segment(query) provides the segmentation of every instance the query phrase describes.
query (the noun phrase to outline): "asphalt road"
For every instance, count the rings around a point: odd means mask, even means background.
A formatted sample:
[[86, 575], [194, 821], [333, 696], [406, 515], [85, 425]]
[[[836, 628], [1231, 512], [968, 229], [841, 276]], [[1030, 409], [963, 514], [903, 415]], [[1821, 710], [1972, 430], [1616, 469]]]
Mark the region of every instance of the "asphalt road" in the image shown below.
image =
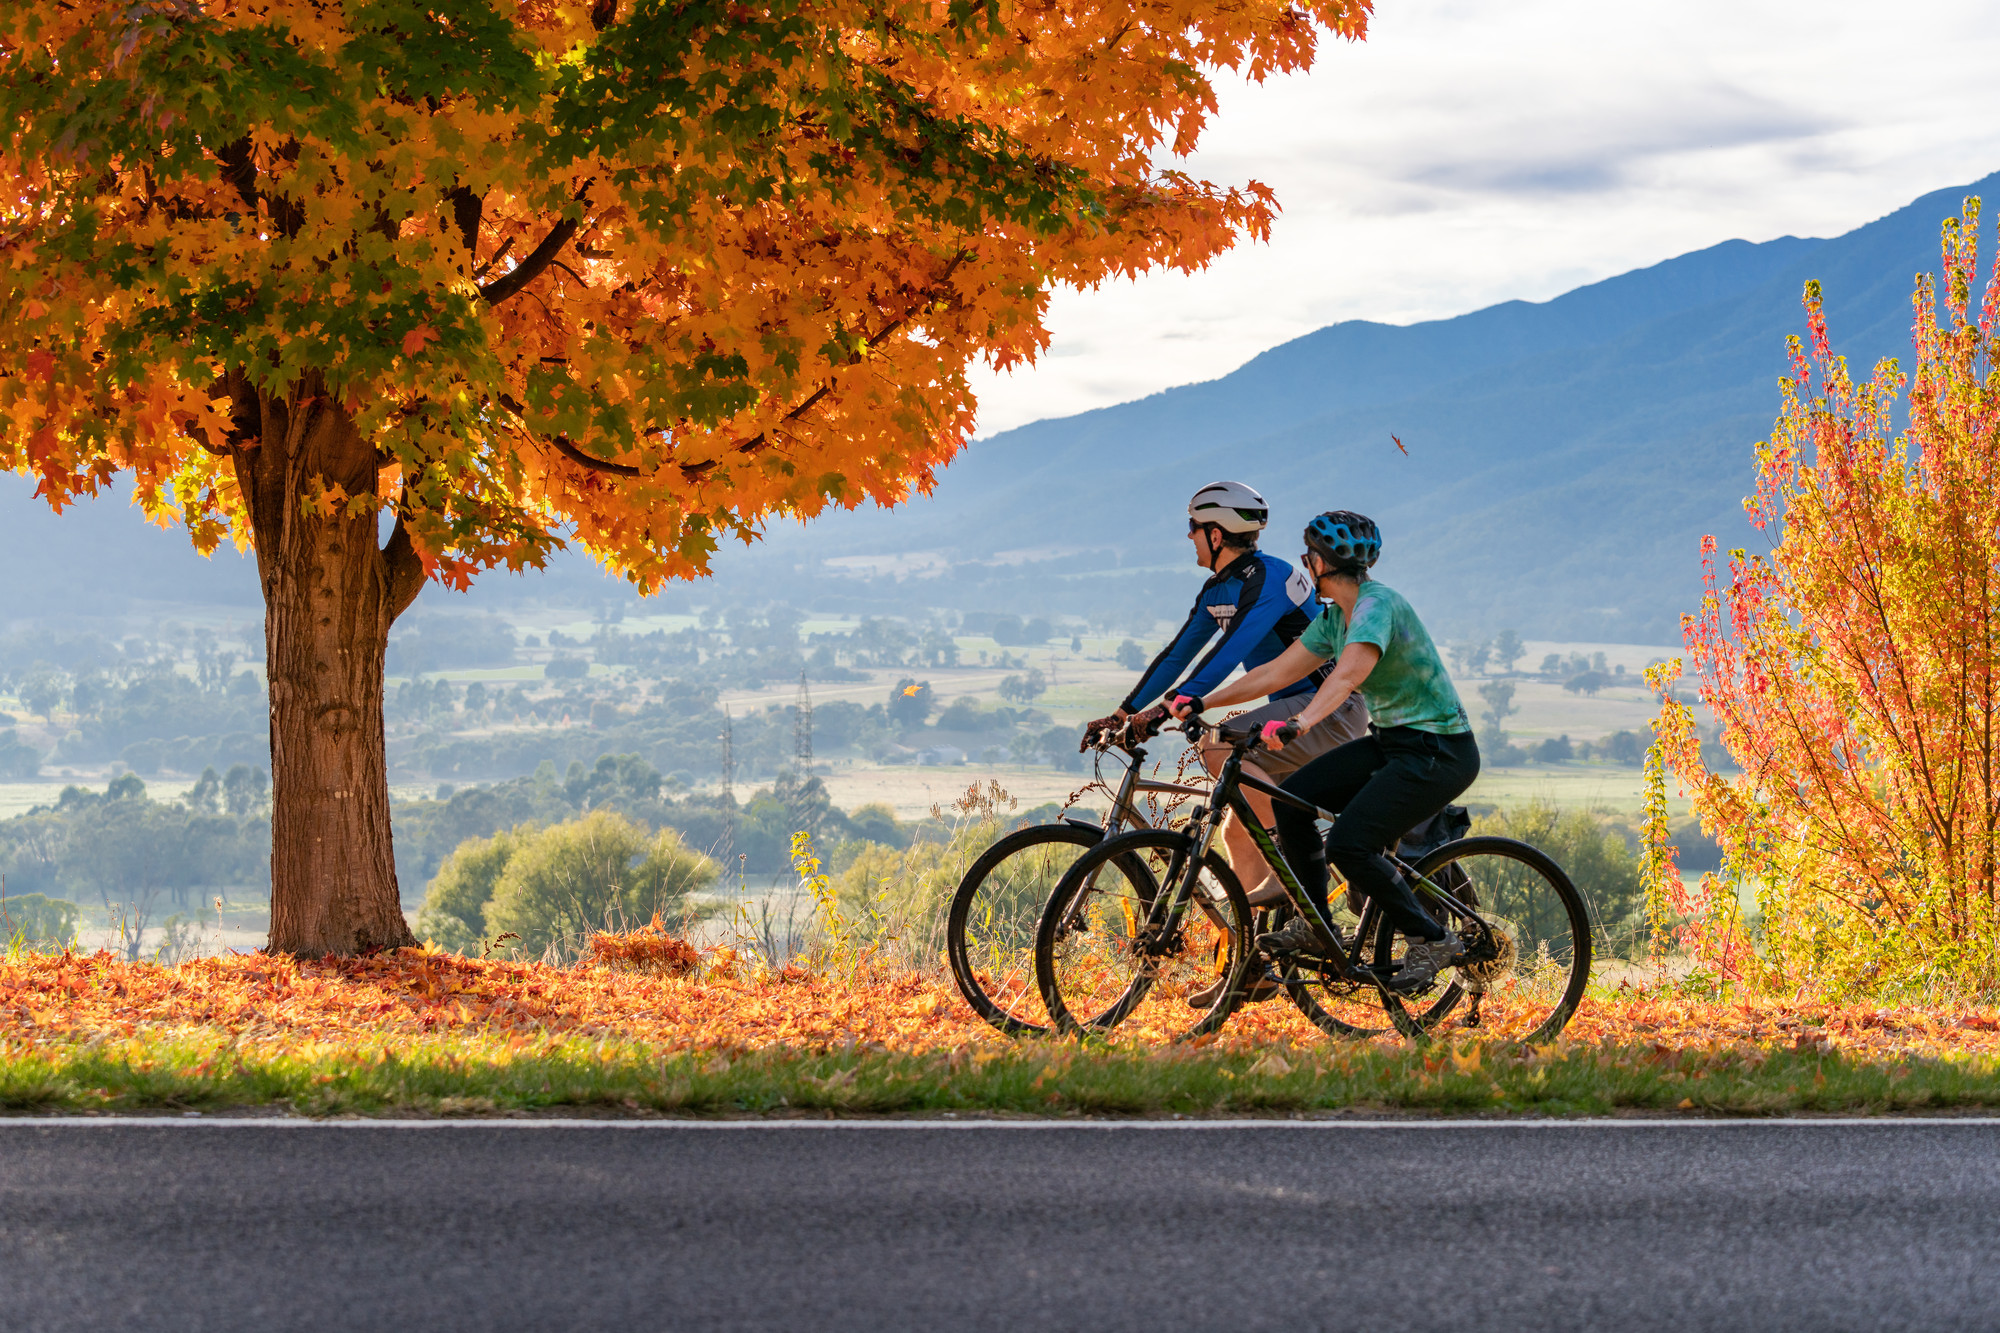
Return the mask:
[[1421, 1126], [1288, 1125], [979, 1127], [871, 1125], [687, 1126], [144, 1124], [0, 1122], [0, 1326], [10, 1331], [136, 1329], [1028, 1329], [1900, 1329], [2000, 1327], [2000, 1124], [1952, 1122]]

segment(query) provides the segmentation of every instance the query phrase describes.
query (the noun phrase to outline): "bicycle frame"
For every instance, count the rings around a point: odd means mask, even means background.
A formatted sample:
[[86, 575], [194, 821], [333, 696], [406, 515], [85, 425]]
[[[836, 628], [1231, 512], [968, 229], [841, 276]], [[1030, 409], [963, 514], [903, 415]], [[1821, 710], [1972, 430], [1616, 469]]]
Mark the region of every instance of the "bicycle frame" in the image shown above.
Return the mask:
[[[1121, 746], [1129, 757], [1125, 772], [1113, 797], [1112, 807], [1101, 826], [1090, 820], [1064, 816], [1064, 822], [1086, 827], [1101, 827], [1106, 838], [1113, 836], [1129, 825], [1148, 828], [1152, 827], [1133, 799], [1135, 792], [1158, 792], [1207, 799], [1211, 793], [1199, 788], [1145, 778], [1140, 776], [1147, 757], [1145, 749], [1137, 746]], [[1099, 763], [1104, 752], [1099, 749]]]
[[[1328, 970], [1313, 960], [1300, 960], [1317, 971], [1329, 971], [1340, 980], [1386, 988], [1386, 981], [1363, 962], [1366, 939], [1372, 932], [1357, 929], [1351, 946], [1343, 946], [1339, 932], [1305, 891], [1264, 824], [1241, 793], [1243, 786], [1321, 819], [1333, 820], [1336, 816], [1256, 776], [1240, 772], [1248, 750], [1257, 738], [1253, 735], [1231, 742], [1220, 729], [1191, 720], [1182, 729], [1198, 741], [1203, 731], [1211, 731], [1231, 747], [1205, 803], [1193, 818], [1201, 824], [1191, 857], [1171, 892], [1159, 895], [1147, 917], [1146, 930], [1164, 936], [1178, 924], [1196, 893], [1196, 880], [1226, 812], [1234, 813], [1285, 891], [1294, 909], [1318, 931], [1327, 950]], [[1491, 925], [1472, 908], [1391, 853], [1395, 865], [1455, 911], [1489, 929]]]

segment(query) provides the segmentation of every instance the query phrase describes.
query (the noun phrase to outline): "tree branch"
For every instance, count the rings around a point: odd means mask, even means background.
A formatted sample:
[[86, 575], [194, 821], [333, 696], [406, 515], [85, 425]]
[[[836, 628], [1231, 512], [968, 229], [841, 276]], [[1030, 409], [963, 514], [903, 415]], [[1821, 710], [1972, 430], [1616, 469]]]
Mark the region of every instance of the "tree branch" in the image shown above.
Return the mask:
[[416, 599], [424, 583], [424, 571], [421, 559], [416, 552], [403, 518], [400, 514], [389, 539], [382, 549], [383, 564], [387, 583], [385, 600], [391, 622], [400, 617]]
[[[651, 475], [635, 466], [599, 459], [583, 451], [563, 434], [542, 437], [560, 454], [588, 470], [619, 476], [636, 477]], [[525, 409], [508, 394], [500, 394], [495, 401], [519, 418], [525, 417]]]
[[447, 196], [452, 206], [454, 223], [460, 231], [463, 243], [471, 259], [475, 264], [478, 239], [482, 217], [484, 196], [475, 194], [466, 186], [458, 186]]
[[[830, 380], [820, 386], [802, 402], [792, 409], [773, 427], [734, 447], [733, 452], [748, 454], [768, 444], [771, 430], [780, 429], [798, 419], [831, 391], [833, 384]], [[848, 367], [858, 364], [867, 350], [882, 342], [908, 322], [917, 309], [928, 302], [921, 303], [891, 321], [874, 334], [864, 337], [861, 347], [851, 354], [847, 362]], [[955, 271], [971, 254], [969, 247], [956, 253], [936, 282], [926, 289], [925, 296], [948, 282]]]
[[[287, 238], [296, 235], [303, 222], [303, 211], [284, 197], [265, 194], [257, 186], [259, 173], [253, 160], [250, 139], [245, 137], [214, 150], [216, 157], [223, 164], [222, 179], [236, 190], [250, 212], [256, 214], [260, 200], [267, 206], [272, 225]], [[296, 142], [287, 145], [287, 156], [296, 156]]]
[[231, 429], [220, 443], [209, 440], [204, 431], [196, 442], [205, 452], [217, 457], [232, 458], [239, 449], [255, 449], [262, 443], [262, 415], [260, 405], [254, 389], [250, 387], [239, 365], [230, 369], [210, 383], [209, 392], [211, 398], [227, 395], [230, 401]]
[[548, 437], [549, 441], [557, 451], [579, 465], [591, 470], [619, 476], [637, 477], [649, 474], [638, 467], [599, 459], [584, 452], [565, 436], [559, 434]]
[[509, 272], [480, 289], [481, 296], [490, 304], [497, 304], [520, 291], [548, 268], [562, 247], [580, 227], [577, 221], [566, 219], [557, 224], [543, 240]]
[[518, 238], [511, 236], [504, 240], [491, 258], [473, 268], [472, 276], [475, 281], [481, 278], [505, 259]]
[[248, 136], [216, 149], [216, 156], [223, 163], [222, 179], [236, 190], [250, 212], [256, 211], [260, 196], [255, 183], [258, 172], [251, 158], [251, 145]]
[[[540, 437], [565, 458], [590, 471], [622, 477], [642, 477], [654, 474], [635, 466], [603, 460], [586, 453], [563, 434]], [[731, 448], [732, 453], [751, 454], [768, 444], [772, 431], [781, 429], [800, 418], [833, 390], [833, 382], [829, 379], [784, 415], [776, 425]], [[857, 365], [867, 350], [874, 347], [904, 326], [927, 301], [920, 301], [872, 335], [866, 336], [846, 364]], [[718, 464], [720, 459], [691, 464], [675, 464], [687, 481], [698, 481]], [[970, 249], [959, 250], [936, 282], [926, 289], [925, 296], [950, 279], [955, 270], [970, 256]], [[501, 394], [495, 400], [518, 418], [525, 418], [525, 409], [509, 395]], [[549, 250], [549, 258], [540, 265], [544, 270], [553, 259], [554, 248], [546, 238], [535, 254]], [[508, 276], [509, 280], [528, 266], [528, 259]]]

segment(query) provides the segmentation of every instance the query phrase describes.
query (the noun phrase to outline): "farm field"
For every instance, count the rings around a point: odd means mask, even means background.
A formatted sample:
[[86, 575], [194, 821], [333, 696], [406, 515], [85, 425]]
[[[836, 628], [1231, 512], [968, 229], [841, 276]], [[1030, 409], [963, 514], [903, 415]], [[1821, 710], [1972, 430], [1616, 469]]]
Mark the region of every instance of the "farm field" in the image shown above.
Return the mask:
[[[846, 809], [877, 802], [890, 805], [900, 818], [924, 818], [933, 803], [947, 803], [973, 781], [996, 780], [1026, 808], [1063, 799], [1091, 780], [1089, 772], [1066, 772], [1046, 766], [985, 761], [970, 755], [964, 765], [886, 765], [859, 758], [823, 759], [816, 767], [836, 804]], [[1647, 646], [1533, 642], [1523, 661], [1537, 661], [1543, 654], [1604, 653], [1609, 665], [1624, 666], [1630, 683], [1605, 687], [1594, 697], [1567, 692], [1559, 682], [1514, 675], [1516, 714], [1508, 719], [1509, 738], [1521, 745], [1563, 735], [1582, 743], [1625, 729], [1650, 740], [1648, 725], [1657, 705], [1637, 673], [1671, 651]], [[1058, 726], [1075, 728], [1111, 710], [1131, 685], [1134, 673], [1109, 660], [1116, 638], [1085, 638], [1080, 654], [1065, 648], [1003, 649], [988, 638], [957, 638], [964, 660], [1010, 652], [1056, 682], [1032, 703]], [[1644, 799], [1640, 768], [1594, 761], [1487, 768], [1466, 799], [1497, 806], [1536, 798], [1562, 806], [1636, 812]], [[965, 696], [989, 707], [999, 702], [1000, 682], [1026, 667], [966, 667], [875, 671], [867, 681], [812, 685], [812, 699], [876, 703], [906, 676], [928, 681], [940, 704]], [[790, 701], [790, 690], [726, 691], [722, 700], [740, 711]], [[1170, 770], [1181, 746], [1177, 737], [1165, 736], [1148, 750]], [[1459, 684], [1475, 720], [1481, 709], [1476, 689], [1490, 677], [1468, 675]], [[1116, 781], [1116, 766], [1106, 761], [1106, 779]], [[1145, 642], [1147, 653], [1157, 651], [1158, 641]]]

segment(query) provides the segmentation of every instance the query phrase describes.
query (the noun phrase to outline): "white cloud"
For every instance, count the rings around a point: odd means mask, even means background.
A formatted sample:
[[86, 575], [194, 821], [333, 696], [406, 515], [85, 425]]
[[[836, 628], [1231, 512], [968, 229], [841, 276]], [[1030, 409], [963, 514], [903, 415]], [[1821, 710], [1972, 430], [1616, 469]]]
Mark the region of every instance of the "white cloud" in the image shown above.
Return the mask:
[[1161, 274], [1092, 291], [1057, 293], [1051, 311], [1054, 352], [1033, 369], [980, 377], [982, 434], [1224, 374], [1261, 350], [1342, 318], [1402, 322], [1453, 315], [1509, 298], [1535, 299], [1731, 238], [1840, 234], [1928, 192], [2000, 169], [1999, 21], [1989, 3], [1920, 0], [1893, 8], [1843, 0], [1697, 0], [1666, 6], [1591, 0], [1515, 0], [1508, 4], [1381, 0], [1368, 43], [1326, 45], [1311, 76], [1230, 88], [1191, 169], [1213, 181], [1265, 180], [1285, 207], [1269, 245], [1239, 247], [1201, 275]]

